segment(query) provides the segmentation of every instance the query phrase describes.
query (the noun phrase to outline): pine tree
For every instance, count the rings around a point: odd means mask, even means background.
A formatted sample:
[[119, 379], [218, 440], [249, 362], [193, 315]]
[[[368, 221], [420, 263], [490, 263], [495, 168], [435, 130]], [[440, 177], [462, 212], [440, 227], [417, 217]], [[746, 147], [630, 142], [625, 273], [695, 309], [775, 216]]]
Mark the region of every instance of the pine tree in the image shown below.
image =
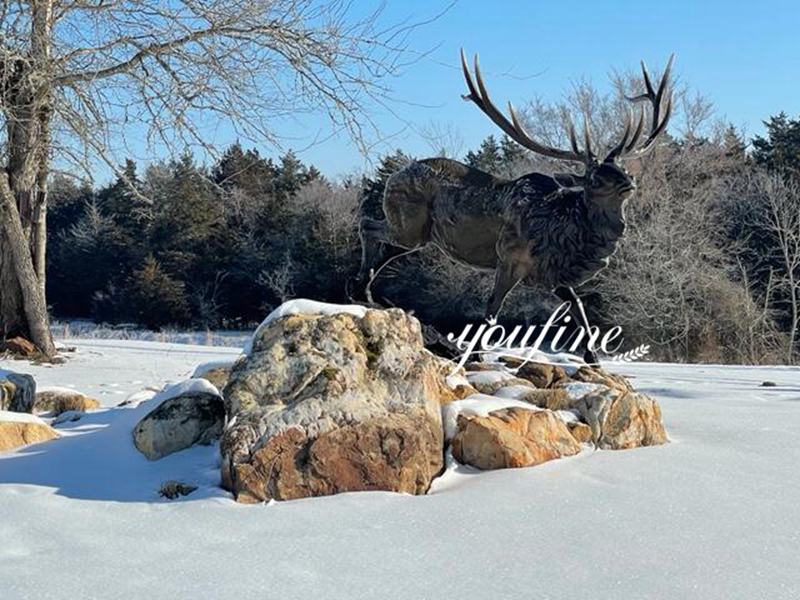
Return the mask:
[[186, 322], [189, 316], [188, 305], [184, 284], [170, 276], [153, 257], [149, 256], [145, 260], [144, 264], [132, 274], [126, 290], [129, 301], [129, 309], [131, 317], [137, 322], [151, 329], [157, 330], [168, 324], [181, 324]]
[[785, 113], [781, 113], [764, 122], [767, 131], [766, 137], [756, 136], [753, 141], [753, 157], [757, 163], [772, 169], [795, 172], [800, 168], [800, 120], [789, 119]]
[[466, 163], [471, 166], [488, 172], [494, 174], [499, 174], [503, 166], [504, 162], [500, 146], [494, 136], [490, 135], [482, 141], [479, 149], [475, 152], [469, 151], [466, 156]]

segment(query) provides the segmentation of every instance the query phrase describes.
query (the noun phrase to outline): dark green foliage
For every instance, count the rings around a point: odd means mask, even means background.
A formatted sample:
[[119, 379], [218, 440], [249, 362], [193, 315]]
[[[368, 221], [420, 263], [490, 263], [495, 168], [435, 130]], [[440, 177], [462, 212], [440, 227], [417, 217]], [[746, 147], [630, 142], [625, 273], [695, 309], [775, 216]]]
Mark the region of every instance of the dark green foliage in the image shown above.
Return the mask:
[[175, 279], [165, 272], [159, 264], [153, 257], [149, 255], [140, 269], [134, 271], [126, 287], [127, 304], [130, 315], [135, 321], [151, 329], [158, 329], [169, 324], [186, 324], [189, 319], [189, 310], [184, 283]]
[[756, 162], [769, 168], [786, 171], [797, 172], [800, 167], [800, 120], [790, 119], [785, 113], [781, 112], [763, 123], [767, 128], [766, 137], [757, 136], [753, 141], [753, 157]]

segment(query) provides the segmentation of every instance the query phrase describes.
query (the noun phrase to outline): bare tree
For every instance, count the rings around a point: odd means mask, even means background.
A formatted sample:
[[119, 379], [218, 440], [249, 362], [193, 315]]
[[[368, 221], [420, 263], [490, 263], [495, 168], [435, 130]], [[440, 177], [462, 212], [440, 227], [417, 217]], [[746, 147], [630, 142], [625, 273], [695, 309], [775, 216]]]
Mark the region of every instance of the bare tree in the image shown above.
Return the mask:
[[738, 221], [738, 227], [747, 238], [746, 242], [756, 277], [767, 282], [767, 300], [784, 314], [787, 334], [785, 360], [791, 364], [797, 352], [800, 333], [800, 188], [794, 180], [760, 170], [754, 170], [730, 178], [726, 183], [726, 201], [722, 213], [730, 221]]
[[366, 139], [372, 122], [364, 116], [372, 103], [387, 99], [385, 80], [401, 67], [412, 26], [382, 27], [376, 13], [353, 19], [348, 0], [177, 0], [36, 0], [16, 2], [0, 1], [0, 121], [5, 133], [2, 145], [0, 264], [0, 334], [25, 334], [48, 356], [55, 352], [48, 328], [44, 289], [47, 192], [51, 161], [91, 170], [99, 159], [114, 168], [131, 132], [138, 138], [143, 130], [150, 145], [161, 150], [191, 147], [207, 148], [208, 128], [229, 121], [243, 137], [276, 141], [275, 118], [318, 110], [327, 114], [335, 126], [349, 132], [356, 141]]

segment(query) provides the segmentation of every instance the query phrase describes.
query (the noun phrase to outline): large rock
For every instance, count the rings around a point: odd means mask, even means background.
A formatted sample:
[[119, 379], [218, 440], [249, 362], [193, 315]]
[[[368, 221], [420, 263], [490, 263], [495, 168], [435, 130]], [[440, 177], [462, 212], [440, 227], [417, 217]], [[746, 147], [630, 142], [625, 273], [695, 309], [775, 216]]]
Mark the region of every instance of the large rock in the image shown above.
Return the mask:
[[662, 419], [660, 407], [655, 400], [644, 394], [637, 392], [626, 382], [613, 379], [609, 381], [614, 387], [599, 383], [577, 382], [562, 384], [567, 395], [561, 398], [562, 409], [570, 409], [580, 414], [582, 420], [591, 428], [593, 440], [597, 447], [608, 449], [627, 449], [643, 446], [660, 445], [669, 441]]
[[255, 334], [250, 355], [235, 365], [224, 395], [230, 423], [222, 436], [223, 485], [232, 491], [240, 502], [256, 502], [274, 498], [280, 500], [350, 491], [385, 490], [419, 494], [426, 492], [433, 478], [443, 469], [443, 439], [440, 405], [451, 399], [452, 393], [446, 386], [443, 362], [424, 349], [419, 322], [398, 309], [365, 311], [360, 314], [337, 313], [324, 315], [280, 313], [286, 316], [267, 321]]
[[459, 416], [457, 422], [458, 430], [452, 441], [452, 454], [458, 461], [484, 470], [533, 466], [551, 460], [576, 454], [581, 451], [581, 446], [571, 433], [564, 421], [552, 412], [545, 410], [537, 411], [516, 407], [492, 411], [486, 416]]
[[11, 372], [0, 369], [0, 410], [24, 413], [31, 413], [33, 408], [36, 392], [36, 384], [34, 378], [30, 375]]
[[55, 417], [67, 411], [83, 412], [100, 408], [100, 402], [93, 398], [88, 397], [81, 393], [73, 390], [53, 388], [40, 391], [36, 393], [33, 411], [37, 413], [52, 413]]
[[51, 440], [59, 437], [57, 432], [37, 417], [28, 414], [4, 411], [0, 411], [0, 451], [6, 451], [27, 445]]
[[225, 417], [222, 399], [217, 389], [204, 379], [192, 379], [169, 387], [154, 397], [152, 401], [157, 403], [157, 407], [138, 422], [133, 432], [134, 445], [149, 459], [155, 460], [197, 444], [209, 444], [218, 439], [222, 431]]
[[[610, 373], [598, 367], [527, 362], [511, 357], [502, 359], [514, 372], [496, 364], [467, 364], [467, 377], [473, 385], [486, 393], [502, 397], [510, 397], [551, 411], [572, 411], [588, 429], [577, 424], [569, 424], [573, 434], [580, 442], [591, 441], [598, 447], [608, 449], [623, 449], [667, 443], [668, 439], [658, 403], [654, 399], [636, 391], [625, 377]], [[527, 388], [519, 383], [521, 378], [534, 387]]]

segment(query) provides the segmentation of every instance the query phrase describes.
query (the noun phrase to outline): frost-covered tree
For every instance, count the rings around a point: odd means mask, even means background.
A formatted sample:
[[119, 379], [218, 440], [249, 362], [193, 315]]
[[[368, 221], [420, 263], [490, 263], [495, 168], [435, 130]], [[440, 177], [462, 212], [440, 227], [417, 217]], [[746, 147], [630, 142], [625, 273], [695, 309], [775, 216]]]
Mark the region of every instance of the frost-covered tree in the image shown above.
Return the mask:
[[356, 141], [363, 140], [370, 125], [368, 108], [386, 98], [385, 79], [394, 73], [413, 26], [386, 27], [374, 13], [355, 17], [352, 3], [344, 0], [217, 0], [163, 2], [159, 0], [33, 0], [29, 2], [0, 2], [0, 119], [3, 168], [0, 179], [0, 335], [20, 334], [32, 339], [46, 356], [56, 352], [49, 332], [45, 287], [47, 185], [53, 162], [91, 171], [98, 160], [117, 170], [118, 150], [126, 146], [127, 134], [144, 135], [154, 149], [208, 148], [206, 126], [227, 122], [246, 136], [274, 142], [278, 137], [273, 125], [277, 117], [313, 112], [327, 113], [335, 127], [347, 130]]

